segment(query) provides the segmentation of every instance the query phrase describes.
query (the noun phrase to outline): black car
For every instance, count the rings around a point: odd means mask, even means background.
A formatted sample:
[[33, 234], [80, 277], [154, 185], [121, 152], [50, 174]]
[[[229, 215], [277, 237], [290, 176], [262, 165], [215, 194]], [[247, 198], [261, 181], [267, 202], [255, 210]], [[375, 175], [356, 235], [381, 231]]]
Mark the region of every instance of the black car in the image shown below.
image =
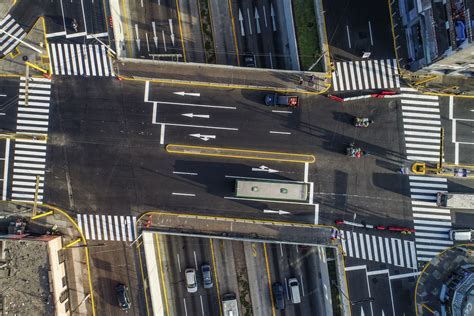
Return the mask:
[[120, 308], [125, 311], [130, 309], [131, 307], [131, 303], [129, 297], [128, 291], [128, 287], [126, 285], [122, 284], [118, 284], [115, 288], [118, 301]]
[[253, 53], [247, 52], [243, 54], [243, 59], [242, 57], [243, 63], [243, 65], [246, 67], [256, 67], [255, 55]]
[[274, 294], [275, 307], [279, 310], [283, 310], [285, 307], [284, 294], [283, 290], [283, 286], [278, 282], [277, 282], [272, 285], [273, 296]]

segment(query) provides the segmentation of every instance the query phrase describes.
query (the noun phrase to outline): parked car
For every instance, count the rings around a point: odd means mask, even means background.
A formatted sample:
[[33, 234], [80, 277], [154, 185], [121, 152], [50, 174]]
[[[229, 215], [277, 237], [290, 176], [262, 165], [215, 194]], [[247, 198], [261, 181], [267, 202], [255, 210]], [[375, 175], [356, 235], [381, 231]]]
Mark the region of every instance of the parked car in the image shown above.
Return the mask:
[[267, 94], [264, 101], [266, 106], [286, 106], [290, 107], [295, 108], [298, 106], [299, 100], [298, 96], [294, 96], [280, 95], [276, 93], [271, 93], [273, 94]]
[[249, 52], [247, 52], [243, 54], [243, 65], [246, 67], [256, 67], [255, 55]]
[[208, 289], [213, 287], [212, 277], [211, 268], [209, 264], [203, 264], [201, 267], [202, 276], [203, 278], [203, 282], [204, 288]]
[[196, 270], [192, 268], [189, 268], [185, 270], [185, 279], [187, 290], [189, 293], [193, 293], [197, 292], [198, 287], [196, 277]]
[[122, 284], [118, 284], [115, 288], [116, 293], [119, 305], [121, 309], [125, 311], [130, 309], [131, 307], [131, 303], [129, 297], [128, 288], [126, 285]]
[[278, 282], [277, 282], [272, 285], [273, 296], [274, 294], [275, 307], [279, 310], [283, 310], [285, 307], [284, 294], [283, 290], [283, 286]]

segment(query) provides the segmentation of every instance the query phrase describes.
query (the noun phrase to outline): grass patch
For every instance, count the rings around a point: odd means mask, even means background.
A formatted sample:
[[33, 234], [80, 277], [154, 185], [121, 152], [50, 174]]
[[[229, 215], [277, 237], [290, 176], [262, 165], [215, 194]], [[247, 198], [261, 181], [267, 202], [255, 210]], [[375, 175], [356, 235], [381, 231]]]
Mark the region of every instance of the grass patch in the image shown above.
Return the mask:
[[[331, 284], [331, 294], [333, 313], [335, 315], [342, 315], [342, 304], [340, 295], [339, 290], [335, 285]], [[335, 260], [328, 260], [327, 262], [329, 278], [331, 283], [333, 280], [337, 283], [337, 269]], [[327, 247], [326, 250], [326, 258], [335, 258], [336, 254], [334, 249]]]
[[203, 40], [204, 47], [205, 53], [205, 59], [206, 63], [216, 63], [216, 57], [214, 49], [214, 41], [212, 32], [211, 27], [211, 19], [209, 5], [208, 0], [198, 0], [198, 7], [200, 12], [201, 24], [201, 32]]
[[[295, 24], [295, 30], [301, 69], [306, 70], [320, 57], [321, 53], [320, 41], [318, 27], [315, 14], [314, 0], [293, 0], [292, 4], [293, 6], [293, 12]], [[324, 64], [324, 59], [321, 60], [313, 69], [313, 71], [324, 71], [323, 62]]]

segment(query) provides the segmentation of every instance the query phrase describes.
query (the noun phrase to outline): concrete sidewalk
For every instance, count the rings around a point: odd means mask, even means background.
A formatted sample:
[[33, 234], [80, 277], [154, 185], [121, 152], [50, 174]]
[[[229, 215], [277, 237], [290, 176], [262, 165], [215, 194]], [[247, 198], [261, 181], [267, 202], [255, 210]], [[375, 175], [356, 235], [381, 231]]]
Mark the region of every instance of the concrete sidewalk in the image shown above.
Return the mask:
[[[189, 63], [180, 63], [139, 59], [121, 58], [116, 61], [116, 75], [126, 78], [152, 80], [156, 80], [174, 84], [193, 85], [216, 87], [247, 89], [253, 89], [277, 91], [285, 91], [297, 93], [317, 93], [326, 90], [328, 86], [326, 82], [326, 73], [319, 73], [292, 71], [275, 70], [216, 65]], [[309, 83], [309, 79], [311, 75], [315, 76], [314, 83]], [[303, 78], [303, 84], [300, 84], [300, 78]]]

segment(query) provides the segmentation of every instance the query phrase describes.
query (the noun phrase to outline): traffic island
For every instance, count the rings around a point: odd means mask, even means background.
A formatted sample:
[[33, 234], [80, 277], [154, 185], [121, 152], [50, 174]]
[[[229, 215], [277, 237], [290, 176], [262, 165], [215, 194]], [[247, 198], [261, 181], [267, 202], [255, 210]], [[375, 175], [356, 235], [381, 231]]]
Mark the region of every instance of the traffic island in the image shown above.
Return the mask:
[[298, 154], [278, 152], [261, 151], [255, 150], [237, 149], [227, 148], [207, 147], [183, 145], [171, 144], [166, 146], [166, 151], [170, 153], [203, 156], [211, 156], [229, 158], [264, 160], [295, 163], [315, 163], [315, 156], [308, 154]]

